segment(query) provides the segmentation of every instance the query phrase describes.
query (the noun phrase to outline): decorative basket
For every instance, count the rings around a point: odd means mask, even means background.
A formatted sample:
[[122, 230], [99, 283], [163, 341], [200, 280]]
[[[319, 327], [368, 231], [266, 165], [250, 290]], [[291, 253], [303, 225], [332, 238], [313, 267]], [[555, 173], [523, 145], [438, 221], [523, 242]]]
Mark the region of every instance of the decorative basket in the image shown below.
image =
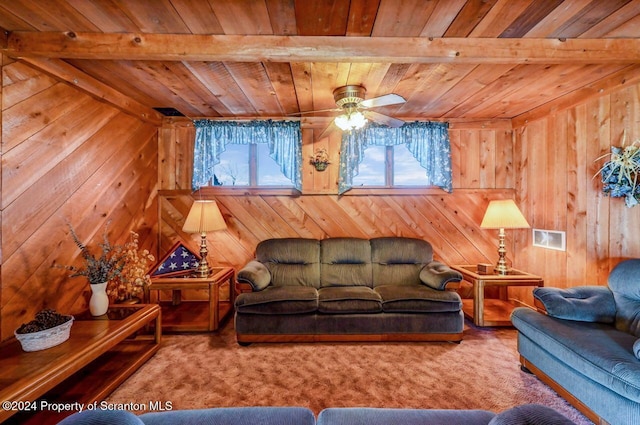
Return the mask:
[[74, 320], [73, 316], [68, 316], [69, 320], [62, 324], [51, 328], [36, 332], [21, 334], [14, 332], [15, 337], [21, 344], [23, 350], [27, 352], [38, 351], [53, 347], [62, 343], [68, 339], [70, 335], [70, 330]]

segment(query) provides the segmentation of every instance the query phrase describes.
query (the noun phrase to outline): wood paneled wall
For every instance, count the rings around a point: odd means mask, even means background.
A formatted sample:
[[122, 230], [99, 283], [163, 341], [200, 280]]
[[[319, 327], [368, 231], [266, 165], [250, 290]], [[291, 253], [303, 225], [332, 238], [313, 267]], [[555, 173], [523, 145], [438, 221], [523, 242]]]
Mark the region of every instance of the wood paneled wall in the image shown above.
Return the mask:
[[626, 208], [622, 198], [610, 198], [602, 195], [600, 177], [592, 178], [607, 159], [596, 160], [610, 151], [610, 146], [621, 146], [625, 132], [627, 144], [640, 138], [640, 84], [636, 83], [587, 100], [568, 108], [550, 113], [544, 118], [519, 124], [514, 130], [515, 140], [516, 185], [519, 202], [525, 215], [534, 228], [566, 231], [567, 252], [549, 250], [532, 246], [530, 232], [516, 240], [517, 260], [519, 265], [545, 277], [547, 286], [570, 287], [584, 284], [605, 285], [610, 270], [623, 259], [640, 257], [640, 207]]
[[66, 270], [51, 267], [55, 264], [78, 264], [79, 251], [72, 242], [66, 222], [71, 223], [82, 239], [92, 245], [100, 241], [107, 222], [111, 242], [122, 243], [128, 238], [130, 230], [139, 231], [143, 246], [157, 252], [157, 128], [127, 114], [25, 64], [3, 58], [2, 75], [2, 185], [0, 202], [1, 236], [0, 317], [0, 340], [7, 339], [20, 324], [31, 319], [36, 312], [47, 307], [74, 314], [86, 308], [89, 295], [89, 286], [84, 278], [68, 278]]
[[[369, 237], [397, 235], [421, 238], [432, 242], [436, 257], [448, 263], [494, 262], [497, 258], [497, 231], [479, 229], [479, 225], [489, 200], [514, 196], [513, 150], [510, 123], [501, 121], [485, 123], [451, 123], [451, 130], [454, 191], [451, 195], [439, 189], [400, 191], [354, 191], [342, 196], [337, 196], [338, 158], [340, 147], [340, 133], [315, 141], [314, 132], [322, 132], [322, 123], [304, 121], [303, 126], [303, 190], [300, 196], [277, 192], [221, 188], [213, 188], [196, 195], [218, 201], [229, 229], [208, 236], [212, 263], [241, 267], [253, 256], [256, 244], [262, 240], [275, 237], [306, 237], [319, 239], [344, 236]], [[177, 238], [191, 242], [192, 248], [197, 249], [198, 240], [182, 233], [181, 228], [193, 199], [190, 193], [191, 159], [195, 131], [188, 121], [174, 119], [167, 122], [160, 132], [160, 224], [161, 250], [168, 250]], [[327, 149], [332, 162], [326, 171], [318, 172], [307, 161], [319, 147]]]

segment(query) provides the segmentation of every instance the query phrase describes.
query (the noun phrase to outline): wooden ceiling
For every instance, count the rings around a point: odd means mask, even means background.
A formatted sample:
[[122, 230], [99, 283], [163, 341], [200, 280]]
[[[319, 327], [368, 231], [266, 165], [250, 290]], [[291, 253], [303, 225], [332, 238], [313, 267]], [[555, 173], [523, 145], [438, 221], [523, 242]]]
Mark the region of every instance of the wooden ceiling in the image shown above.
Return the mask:
[[640, 0], [211, 0], [0, 0], [0, 26], [7, 31], [0, 50], [9, 56], [22, 59], [124, 109], [156, 119], [160, 116], [149, 108], [172, 107], [189, 117], [234, 118], [259, 117], [286, 117], [301, 111], [334, 108], [333, 89], [346, 84], [364, 85], [368, 98], [395, 92], [408, 100], [405, 104], [378, 108], [379, 112], [407, 119], [487, 120], [512, 119], [549, 104], [560, 97], [593, 87], [599, 82], [640, 74]]

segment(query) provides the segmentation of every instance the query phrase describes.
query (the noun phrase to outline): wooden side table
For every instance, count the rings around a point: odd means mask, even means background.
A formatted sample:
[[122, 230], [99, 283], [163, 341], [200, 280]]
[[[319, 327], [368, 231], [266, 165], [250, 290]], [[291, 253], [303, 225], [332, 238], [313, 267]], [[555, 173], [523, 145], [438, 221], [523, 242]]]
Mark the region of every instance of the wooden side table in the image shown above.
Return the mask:
[[[190, 276], [180, 277], [152, 277], [151, 283], [145, 290], [145, 301], [150, 303], [152, 298], [162, 306], [162, 326], [164, 331], [178, 332], [185, 331], [214, 331], [218, 329], [221, 322], [232, 313], [235, 297], [234, 285], [235, 279], [235, 269], [231, 267], [219, 267], [214, 269], [209, 277], [203, 278]], [[208, 290], [208, 300], [182, 300], [182, 290]], [[160, 293], [164, 290], [172, 291], [172, 299], [168, 301], [162, 300]]]
[[[544, 281], [541, 277], [511, 268], [507, 275], [491, 274], [479, 274], [476, 265], [455, 265], [450, 267], [461, 273], [464, 281], [473, 285], [473, 299], [463, 299], [463, 309], [465, 316], [472, 320], [476, 326], [511, 326], [510, 315], [515, 307], [508, 299], [507, 288], [511, 286], [531, 286], [540, 287], [544, 286]], [[490, 286], [500, 287], [500, 298], [485, 299], [485, 288]]]

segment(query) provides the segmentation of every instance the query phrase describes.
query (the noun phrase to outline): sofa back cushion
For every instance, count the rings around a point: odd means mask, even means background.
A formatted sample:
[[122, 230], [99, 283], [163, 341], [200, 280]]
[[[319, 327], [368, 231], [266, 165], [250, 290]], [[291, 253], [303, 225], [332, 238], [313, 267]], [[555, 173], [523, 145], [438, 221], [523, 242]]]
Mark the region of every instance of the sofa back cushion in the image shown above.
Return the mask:
[[620, 330], [634, 335], [640, 338], [640, 259], [632, 259], [621, 262], [613, 269], [608, 278], [608, 285], [614, 296], [616, 307], [616, 328]]
[[372, 287], [371, 250], [371, 246], [369, 240], [356, 238], [329, 238], [321, 241], [321, 254], [320, 287], [341, 286], [363, 286]]
[[271, 275], [271, 286], [310, 286], [319, 289], [320, 281], [320, 243], [317, 239], [294, 238], [279, 238], [262, 241], [256, 246], [256, 259], [267, 267]]
[[371, 239], [372, 268], [372, 278], [374, 287], [382, 285], [410, 285], [420, 284], [420, 272], [423, 266], [432, 261], [433, 257], [433, 253], [431, 245], [426, 241], [419, 239], [396, 237], [384, 237]]

